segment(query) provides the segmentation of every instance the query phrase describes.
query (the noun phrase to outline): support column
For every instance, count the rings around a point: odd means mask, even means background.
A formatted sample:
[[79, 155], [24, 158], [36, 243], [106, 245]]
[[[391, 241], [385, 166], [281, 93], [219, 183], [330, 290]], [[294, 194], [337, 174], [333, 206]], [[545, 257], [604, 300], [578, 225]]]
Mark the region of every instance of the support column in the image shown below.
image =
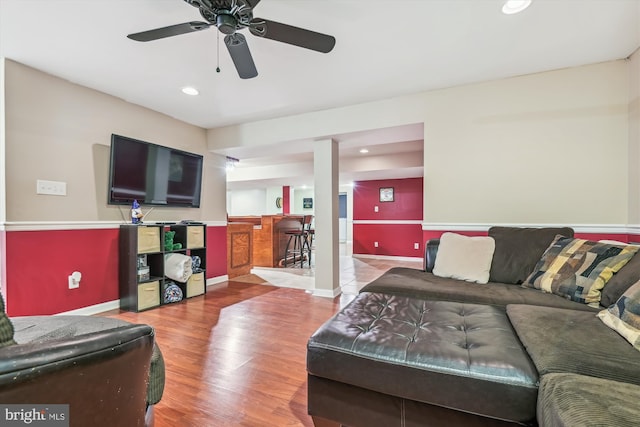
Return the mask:
[[315, 247], [315, 285], [313, 295], [332, 298], [340, 295], [339, 234], [338, 208], [339, 202], [338, 194], [339, 182], [338, 151], [338, 143], [331, 139], [314, 141], [314, 195], [315, 235], [314, 239]]

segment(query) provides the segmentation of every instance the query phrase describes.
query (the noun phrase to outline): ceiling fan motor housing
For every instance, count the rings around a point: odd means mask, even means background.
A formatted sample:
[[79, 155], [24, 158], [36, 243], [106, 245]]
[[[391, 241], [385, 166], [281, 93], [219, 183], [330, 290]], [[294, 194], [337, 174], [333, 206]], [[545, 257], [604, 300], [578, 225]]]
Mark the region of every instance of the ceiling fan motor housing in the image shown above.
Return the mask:
[[251, 5], [247, 0], [184, 0], [189, 4], [199, 9], [202, 17], [215, 26], [223, 33], [228, 35], [233, 34], [238, 30], [248, 27], [253, 17]]
[[221, 13], [217, 15], [215, 24], [218, 29], [224, 34], [232, 34], [236, 32], [237, 21], [233, 15], [229, 14]]

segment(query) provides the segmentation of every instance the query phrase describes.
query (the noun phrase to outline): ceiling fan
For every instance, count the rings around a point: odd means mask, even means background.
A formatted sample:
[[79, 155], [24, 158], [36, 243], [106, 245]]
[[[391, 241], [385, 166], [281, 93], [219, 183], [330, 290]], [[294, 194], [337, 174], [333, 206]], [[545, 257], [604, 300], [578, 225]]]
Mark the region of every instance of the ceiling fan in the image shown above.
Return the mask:
[[199, 9], [201, 15], [207, 22], [198, 21], [188, 22], [131, 34], [126, 37], [136, 41], [145, 42], [207, 29], [212, 26], [216, 27], [221, 33], [226, 34], [224, 41], [240, 77], [246, 79], [256, 77], [258, 73], [244, 35], [236, 31], [246, 28], [255, 36], [273, 40], [325, 53], [330, 52], [335, 45], [335, 38], [332, 36], [260, 18], [253, 18], [253, 10], [261, 0], [183, 0], [189, 4]]

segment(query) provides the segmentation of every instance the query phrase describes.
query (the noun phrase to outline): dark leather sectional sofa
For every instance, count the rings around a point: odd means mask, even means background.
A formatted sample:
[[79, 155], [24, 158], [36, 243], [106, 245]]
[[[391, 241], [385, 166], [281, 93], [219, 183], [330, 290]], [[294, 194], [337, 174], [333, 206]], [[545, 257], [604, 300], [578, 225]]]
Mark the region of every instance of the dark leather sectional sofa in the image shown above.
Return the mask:
[[[0, 402], [4, 404], [19, 404], [25, 411], [35, 405], [68, 405], [69, 413], [62, 415], [71, 427], [78, 426], [112, 427], [116, 426], [139, 427], [149, 427], [154, 425], [154, 405], [160, 401], [164, 390], [165, 378], [164, 360], [155, 340], [154, 330], [148, 325], [133, 324], [122, 320], [98, 316], [32, 316], [8, 318], [5, 314], [3, 301], [0, 296]], [[37, 420], [30, 425], [38, 425]]]
[[640, 425], [640, 352], [595, 316], [597, 312], [616, 302], [625, 290], [640, 279], [640, 255], [636, 255], [610, 279], [602, 292], [601, 307], [596, 308], [534, 289], [524, 288], [517, 283], [525, 279], [556, 235], [573, 236], [573, 230], [566, 228], [521, 228], [493, 227], [488, 234], [496, 239], [489, 284], [480, 284], [439, 277], [431, 273], [437, 256], [438, 239], [427, 244], [424, 269], [393, 268], [363, 288], [355, 299], [321, 327], [309, 340], [307, 354], [308, 384], [308, 410], [317, 426], [342, 425], [354, 427], [473, 426], [538, 425], [543, 426], [611, 426]]

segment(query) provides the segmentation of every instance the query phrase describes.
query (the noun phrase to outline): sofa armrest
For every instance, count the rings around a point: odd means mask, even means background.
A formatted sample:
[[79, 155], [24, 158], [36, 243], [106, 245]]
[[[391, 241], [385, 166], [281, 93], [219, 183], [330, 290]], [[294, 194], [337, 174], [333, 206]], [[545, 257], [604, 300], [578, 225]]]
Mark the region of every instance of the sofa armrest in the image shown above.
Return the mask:
[[154, 331], [148, 325], [132, 325], [70, 337], [12, 345], [0, 349], [0, 401], [4, 403], [68, 404], [71, 418], [76, 425], [90, 425], [101, 426], [120, 425], [143, 426], [145, 418], [146, 396], [149, 368], [154, 342]]
[[440, 241], [440, 239], [430, 239], [425, 246], [425, 254], [423, 262], [423, 270], [427, 272], [432, 272], [435, 264], [435, 261]]

